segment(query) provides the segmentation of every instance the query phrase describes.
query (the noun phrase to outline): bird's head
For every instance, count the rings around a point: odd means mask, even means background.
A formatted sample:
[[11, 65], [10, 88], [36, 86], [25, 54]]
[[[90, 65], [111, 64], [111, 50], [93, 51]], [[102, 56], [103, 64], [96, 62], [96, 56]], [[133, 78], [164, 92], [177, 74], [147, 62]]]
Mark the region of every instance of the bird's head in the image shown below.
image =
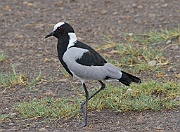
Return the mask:
[[68, 23], [64, 22], [61, 22], [57, 23], [54, 27], [52, 32], [45, 37], [46, 38], [51, 37], [49, 36], [53, 36], [59, 39], [63, 37], [64, 36], [68, 36], [68, 33], [74, 33], [74, 30]]

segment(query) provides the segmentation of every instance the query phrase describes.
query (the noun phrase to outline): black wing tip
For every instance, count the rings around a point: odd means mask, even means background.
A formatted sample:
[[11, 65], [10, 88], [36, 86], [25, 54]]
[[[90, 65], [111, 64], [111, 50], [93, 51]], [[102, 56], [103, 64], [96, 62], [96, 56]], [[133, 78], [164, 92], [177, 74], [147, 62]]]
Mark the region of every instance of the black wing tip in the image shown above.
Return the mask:
[[131, 82], [140, 83], [141, 83], [141, 79], [135, 76], [133, 76], [133, 81]]
[[122, 76], [119, 80], [119, 81], [127, 86], [131, 86], [130, 85], [132, 82], [140, 84], [138, 83], [141, 83], [141, 79], [137, 77], [123, 71], [122, 72]]

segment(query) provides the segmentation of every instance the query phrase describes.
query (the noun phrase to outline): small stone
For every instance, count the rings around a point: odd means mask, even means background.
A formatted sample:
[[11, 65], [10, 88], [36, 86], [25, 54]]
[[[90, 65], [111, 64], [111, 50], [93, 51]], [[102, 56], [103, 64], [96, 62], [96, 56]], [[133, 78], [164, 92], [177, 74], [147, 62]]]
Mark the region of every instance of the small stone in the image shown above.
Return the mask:
[[55, 96], [56, 94], [51, 90], [46, 90], [46, 92], [42, 95], [49, 96]]
[[168, 5], [169, 4], [166, 4], [162, 5], [162, 7], [167, 7]]
[[9, 123], [10, 126], [14, 125], [14, 123]]
[[130, 36], [131, 36], [135, 35], [132, 33], [127, 34]]
[[119, 12], [114, 12], [113, 15], [117, 15], [118, 13]]
[[176, 56], [173, 57], [175, 58], [180, 58], [179, 54], [178, 56], [177, 54]]
[[157, 126], [156, 128], [155, 126], [156, 132], [164, 132], [164, 131], [161, 126]]
[[166, 43], [167, 44], [171, 44], [173, 42], [171, 40], [167, 40]]
[[43, 48], [41, 47], [36, 48], [39, 50], [43, 50]]
[[46, 132], [49, 131], [45, 128], [40, 128], [39, 131], [42, 132]]
[[62, 6], [63, 6], [64, 2], [62, 1], [58, 1], [60, 2], [57, 2], [56, 1], [55, 6], [59, 6], [57, 7]]
[[138, 5], [137, 9], [138, 8], [139, 9], [143, 9], [143, 6], [142, 5]]
[[59, 79], [60, 82], [67, 82], [67, 81], [66, 77], [65, 79]]
[[10, 113], [10, 117], [9, 115], [10, 118], [15, 118], [17, 115], [17, 113]]
[[171, 72], [175, 72], [176, 70], [176, 68], [171, 67], [167, 69], [169, 70], [167, 71]]
[[7, 130], [10, 131], [8, 132], [17, 131], [17, 128], [14, 127]]
[[178, 101], [180, 101], [180, 97], [178, 96], [173, 100]]
[[127, 92], [131, 92], [132, 90], [133, 89], [129, 88], [128, 87]]
[[16, 33], [15, 38], [20, 39], [22, 39], [24, 36], [20, 34]]
[[171, 48], [172, 50], [176, 50], [180, 48], [179, 47], [177, 44], [176, 46], [172, 46]]
[[141, 124], [145, 123], [144, 117], [140, 114], [137, 118], [136, 123], [137, 124]]
[[133, 3], [132, 6], [133, 7], [135, 7], [133, 8], [137, 7], [137, 4]]
[[14, 63], [13, 66], [17, 67], [22, 65], [22, 63]]
[[153, 60], [147, 63], [149, 64], [147, 65], [151, 66], [155, 66], [156, 65], [156, 61], [155, 60]]
[[151, 13], [147, 15], [150, 15], [148, 16], [153, 18], [156, 17], [156, 14]]
[[101, 10], [100, 14], [101, 12], [101, 15], [104, 15], [108, 13], [108, 11], [106, 10]]

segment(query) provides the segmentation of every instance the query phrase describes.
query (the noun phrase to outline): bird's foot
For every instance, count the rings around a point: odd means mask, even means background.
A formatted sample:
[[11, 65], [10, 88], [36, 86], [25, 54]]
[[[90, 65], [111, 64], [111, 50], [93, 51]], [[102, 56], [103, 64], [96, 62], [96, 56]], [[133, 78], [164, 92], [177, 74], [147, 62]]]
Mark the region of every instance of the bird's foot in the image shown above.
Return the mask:
[[87, 122], [82, 122], [77, 125], [79, 127], [86, 127], [87, 126]]

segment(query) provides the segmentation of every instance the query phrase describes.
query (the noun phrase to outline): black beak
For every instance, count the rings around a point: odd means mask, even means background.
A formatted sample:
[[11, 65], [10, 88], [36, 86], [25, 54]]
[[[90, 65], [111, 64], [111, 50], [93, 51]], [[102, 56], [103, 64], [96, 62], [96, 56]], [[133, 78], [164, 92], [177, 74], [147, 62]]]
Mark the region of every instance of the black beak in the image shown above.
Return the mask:
[[54, 35], [54, 32], [52, 32], [45, 37], [46, 38], [47, 38]]

